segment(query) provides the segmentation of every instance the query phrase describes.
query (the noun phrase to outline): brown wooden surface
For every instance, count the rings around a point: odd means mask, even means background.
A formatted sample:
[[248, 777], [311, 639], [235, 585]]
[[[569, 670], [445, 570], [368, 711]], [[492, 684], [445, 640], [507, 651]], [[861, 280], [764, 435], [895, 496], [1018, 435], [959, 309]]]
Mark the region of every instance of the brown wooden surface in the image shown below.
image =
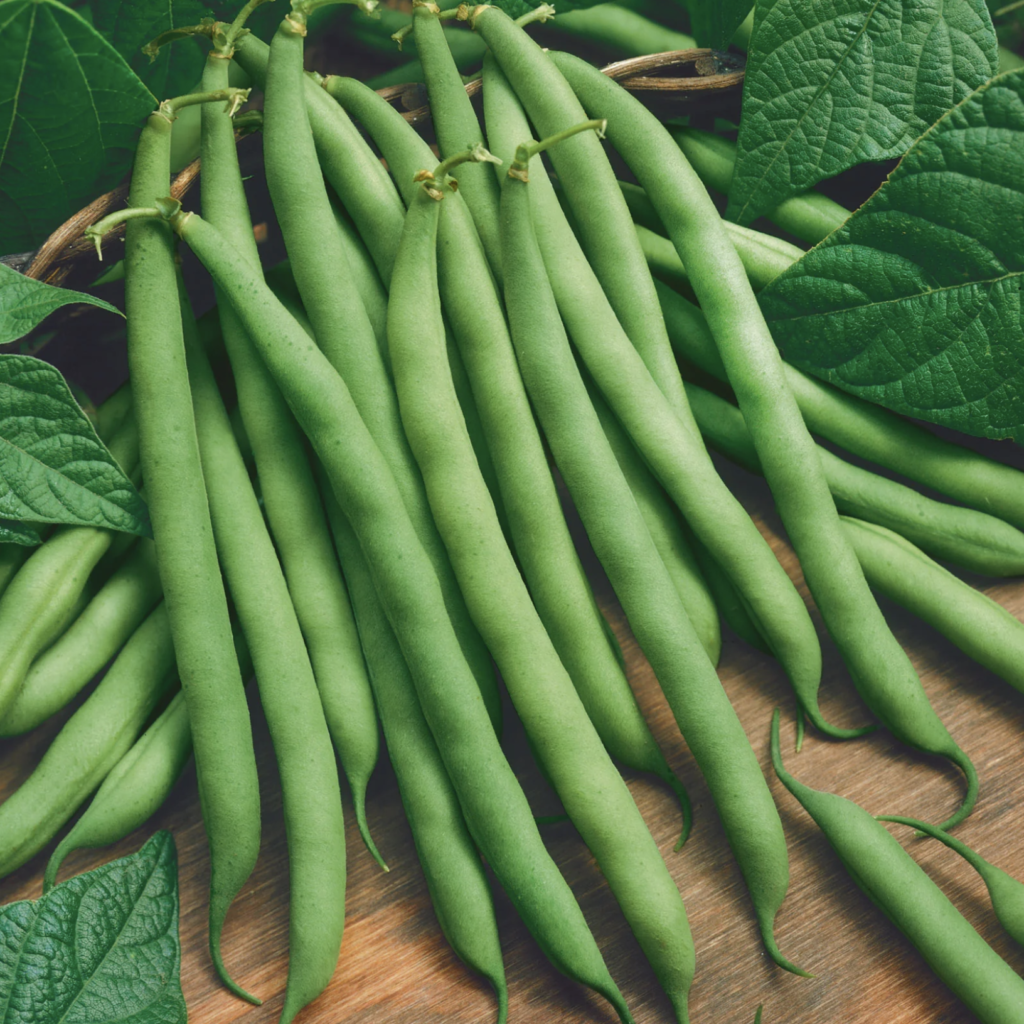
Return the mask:
[[[629, 773], [628, 782], [684, 896], [697, 946], [698, 970], [690, 1005], [694, 1023], [749, 1022], [762, 1001], [765, 1023], [958, 1024], [972, 1019], [876, 908], [856, 889], [807, 815], [770, 774], [790, 848], [792, 885], [776, 924], [782, 951], [817, 976], [807, 981], [775, 969], [762, 952], [748, 898], [701, 778], [603, 579], [595, 582], [624, 646], [631, 680], [660, 743], [693, 797], [696, 818], [693, 836], [680, 854], [671, 851], [679, 828], [679, 809], [663, 785]], [[369, 824], [392, 871], [383, 875], [362, 847], [349, 816], [348, 921], [338, 970], [328, 991], [299, 1017], [301, 1024], [416, 1024], [492, 1021], [495, 1007], [487, 986], [463, 967], [447, 947], [433, 915], [387, 761], [377, 769], [369, 794]], [[265, 725], [254, 709], [264, 798], [264, 845], [259, 865], [231, 914], [224, 937], [225, 958], [238, 981], [267, 1000], [260, 1009], [235, 1000], [217, 983], [205, 950], [207, 861], [193, 771], [189, 769], [166, 806], [146, 827], [111, 849], [72, 855], [62, 878], [132, 851], [156, 828], [171, 829], [180, 857], [183, 986], [193, 1024], [265, 1024], [279, 1016], [286, 971], [287, 868], [278, 783]], [[810, 734], [801, 755], [792, 754], [792, 697], [778, 665], [729, 636], [720, 665], [721, 676], [767, 772], [768, 721], [775, 705], [785, 708], [784, 743], [788, 766], [803, 782], [850, 797], [873, 813], [903, 813], [939, 821], [961, 800], [959, 773], [941, 761], [916, 755], [882, 735], [840, 745]], [[1024, 877], [1024, 759], [1024, 699], [971, 662], [941, 637], [887, 605], [895, 629], [914, 659], [936, 708], [978, 767], [982, 783], [978, 808], [957, 834], [1004, 868]], [[550, 850], [565, 872], [639, 1024], [669, 1024], [670, 1008], [574, 828], [562, 823], [545, 828]], [[609, 1006], [558, 974], [548, 965], [501, 893], [496, 896], [511, 993], [510, 1020], [524, 1024], [615, 1021]], [[976, 927], [1018, 971], [1024, 970], [1024, 953], [1002, 934], [990, 911], [981, 881], [953, 853], [893, 826], [902, 841]], [[54, 731], [55, 722], [20, 740], [0, 742], [0, 797], [7, 795], [31, 769]], [[856, 724], [866, 719], [828, 642], [822, 709], [837, 724]], [[757, 518], [790, 571], [796, 571], [761, 482], [728, 467], [722, 471]], [[509, 716], [505, 743], [539, 814], [554, 813], [558, 805], [530, 762], [518, 724]], [[45, 855], [0, 882], [0, 901], [39, 897]], [[987, 592], [1024, 617], [1024, 584], [985, 581]]]

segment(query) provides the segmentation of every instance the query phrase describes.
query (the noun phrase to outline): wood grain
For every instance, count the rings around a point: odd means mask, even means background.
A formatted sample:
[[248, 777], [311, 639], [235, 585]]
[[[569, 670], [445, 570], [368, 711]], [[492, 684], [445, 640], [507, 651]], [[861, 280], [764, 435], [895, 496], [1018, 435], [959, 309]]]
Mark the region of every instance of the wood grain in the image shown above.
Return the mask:
[[[658, 739], [695, 801], [695, 829], [683, 852], [672, 852], [680, 822], [678, 807], [664, 785], [630, 773], [628, 783], [684, 897], [697, 945], [698, 971], [690, 1004], [694, 1023], [750, 1022], [762, 1002], [765, 1023], [964, 1024], [972, 1018], [875, 907], [857, 890], [812, 822], [770, 772], [766, 746], [772, 708], [785, 709], [784, 746], [788, 766], [803, 782], [848, 796], [873, 813], [903, 813], [938, 821], [954, 808], [962, 796], [962, 779], [943, 761], [916, 755], [882, 734], [843, 745], [810, 733], [802, 753], [792, 753], [794, 699], [777, 664], [728, 636], [719, 672], [771, 782], [790, 845], [792, 886], [776, 925], [784, 953], [816, 975], [809, 981], [775, 969], [762, 951], [748, 899], [708, 794], [605, 579], [589, 555], [596, 590], [624, 646], [631, 682]], [[342, 953], [331, 988], [299, 1017], [301, 1024], [468, 1024], [493, 1020], [494, 1002], [485, 983], [465, 970], [448, 948], [434, 918], [389, 766], [382, 762], [370, 787], [370, 826], [391, 871], [383, 874], [362, 847], [349, 817], [348, 921]], [[147, 826], [114, 848], [72, 855], [63, 877], [135, 850], [155, 828], [170, 828], [178, 843], [181, 885], [182, 982], [193, 1024], [266, 1024], [279, 1016], [286, 972], [287, 868], [279, 790], [269, 738], [254, 697], [253, 714], [263, 787], [264, 833], [261, 862], [230, 916], [224, 938], [227, 963], [241, 984], [266, 998], [258, 1009], [230, 997], [216, 981], [205, 950], [207, 859], [193, 771], [189, 768], [168, 803]], [[1024, 698], [968, 660], [946, 640], [891, 606], [884, 608], [911, 656], [938, 711], [977, 766], [983, 783], [976, 811], [956, 833], [999, 865], [1021, 876], [1024, 817]], [[546, 827], [548, 846], [568, 878], [639, 1024], [670, 1024], [671, 1011], [584, 846], [570, 824]], [[511, 992], [510, 1020], [527, 1024], [614, 1024], [611, 1008], [550, 968], [500, 892], [497, 901]], [[982, 882], [952, 852], [893, 825], [894, 832], [987, 940], [1019, 971], [1024, 970], [1024, 952], [1005, 938], [991, 913]], [[803, 585], [762, 482], [721, 463], [723, 474], [754, 516], [789, 571]], [[59, 721], [26, 737], [0, 743], [0, 797], [9, 794], [37, 762]], [[827, 639], [822, 709], [837, 724], [859, 724], [867, 717]], [[504, 741], [538, 814], [557, 812], [557, 800], [540, 779], [511, 710]], [[39, 897], [44, 855], [0, 883], [1, 901]], [[1024, 616], [1022, 581], [971, 580], [1019, 616]]]

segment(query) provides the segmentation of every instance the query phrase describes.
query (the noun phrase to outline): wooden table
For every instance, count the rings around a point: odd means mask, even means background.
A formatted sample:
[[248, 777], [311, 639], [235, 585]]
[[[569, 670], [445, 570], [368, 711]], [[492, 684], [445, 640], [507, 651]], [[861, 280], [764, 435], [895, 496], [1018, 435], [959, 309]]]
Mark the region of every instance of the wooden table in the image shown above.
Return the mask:
[[[624, 647], [630, 678], [649, 722], [695, 804], [695, 829], [683, 852], [673, 853], [681, 816], [672, 795], [657, 781], [630, 773], [627, 781], [685, 899], [697, 947], [698, 971], [691, 998], [691, 1019], [702, 1024], [749, 1024], [759, 1003], [764, 1003], [764, 1023], [807, 1024], [958, 1024], [972, 1019], [906, 942], [850, 880], [812, 821], [773, 776], [767, 755], [771, 709], [784, 707], [784, 753], [789, 769], [805, 783], [850, 797], [872, 813], [900, 813], [940, 821], [959, 803], [964, 789], [959, 773], [941, 760], [916, 755], [883, 734], [848, 743], [831, 743], [810, 732], [802, 753], [792, 753], [794, 700], [779, 665], [727, 635], [719, 671], [776, 795], [791, 851], [791, 887], [776, 924], [783, 953], [816, 975], [811, 981], [781, 972], [763, 953], [747, 894], [704, 785], [617, 603], [590, 557], [596, 589]], [[466, 970], [447, 947], [432, 911], [390, 767], [383, 758], [370, 787], [368, 820], [391, 871], [384, 875], [365, 851], [349, 817], [348, 920], [338, 970], [328, 991], [299, 1017], [301, 1024], [466, 1024], [493, 1020], [495, 1003], [486, 984]], [[193, 771], [189, 768], [167, 804], [147, 826], [114, 848], [72, 855], [62, 877], [136, 850], [154, 829], [171, 829], [178, 844], [181, 886], [182, 983], [193, 1024], [274, 1022], [280, 1013], [286, 972], [287, 866], [278, 782], [265, 722], [253, 702], [264, 804], [263, 850], [257, 869], [231, 913], [223, 938], [227, 963], [240, 984], [266, 998], [260, 1009], [235, 1000], [217, 982], [206, 952], [208, 864]], [[977, 766], [982, 782], [978, 808], [956, 834], [1001, 866], [1024, 877], [1024, 758], [1024, 698], [962, 655], [948, 641], [888, 604], [885, 611], [911, 655], [938, 712]], [[568, 877], [638, 1024], [670, 1024], [672, 1013], [585, 847], [570, 824], [546, 826], [549, 849]], [[614, 1023], [611, 1007], [551, 969], [500, 891], [496, 895], [511, 995], [510, 1020], [524, 1024]], [[980, 932], [1019, 971], [1024, 970], [1024, 953], [1000, 931], [979, 878], [958, 857], [932, 841], [911, 839], [909, 830], [893, 826], [896, 834]], [[762, 482], [723, 464], [722, 473], [747, 505], [784, 563], [803, 586]], [[857, 724], [867, 719], [832, 645], [826, 641], [822, 709], [837, 724]], [[16, 741], [0, 741], [0, 798], [11, 792], [35, 765], [59, 721]], [[532, 763], [518, 721], [508, 712], [505, 744], [538, 814], [554, 813], [559, 806]], [[39, 897], [45, 854], [0, 883], [0, 901]], [[1020, 581], [975, 581], [1018, 616], [1024, 616], [1024, 586]]]

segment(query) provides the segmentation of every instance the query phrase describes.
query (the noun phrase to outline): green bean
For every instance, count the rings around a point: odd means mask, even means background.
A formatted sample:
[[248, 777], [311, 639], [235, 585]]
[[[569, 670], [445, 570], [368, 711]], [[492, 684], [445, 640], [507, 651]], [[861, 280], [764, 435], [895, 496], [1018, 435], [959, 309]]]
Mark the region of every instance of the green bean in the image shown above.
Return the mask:
[[547, 31], [554, 35], [564, 35], [604, 45], [625, 57], [636, 57], [657, 53], [695, 48], [697, 44], [692, 37], [663, 26], [640, 13], [614, 3], [600, 3], [586, 9], [559, 13], [551, 22]]
[[[849, 211], [819, 192], [809, 191], [786, 200], [773, 210], [766, 213], [766, 218], [784, 230], [810, 244], [816, 244], [838, 227], [849, 217]], [[736, 143], [714, 134], [697, 129], [671, 126], [669, 130], [673, 138], [706, 186], [727, 196], [731, 186], [736, 156]]]
[[[881, 407], [873, 405], [808, 376], [787, 364], [783, 364], [786, 382], [796, 398], [808, 429], [863, 459], [869, 460], [948, 496], [965, 505], [1000, 518], [1018, 529], [1024, 529], [1024, 472], [939, 437]], [[728, 380], [703, 313], [667, 286], [655, 282], [672, 343], [679, 355], [720, 380]]]
[[639, 509], [650, 534], [691, 621], [712, 664], [717, 665], [721, 652], [721, 639], [718, 615], [715, 605], [690, 543], [668, 497], [646, 467], [637, 451], [592, 382], [587, 381], [589, 396], [620, 468]]
[[[788, 859], [781, 823], [754, 752], [689, 619], [627, 487], [583, 385], [564, 330], [531, 219], [530, 190], [525, 184], [530, 155], [540, 144], [519, 147], [502, 192], [502, 230], [506, 304], [522, 375], [554, 456], [596, 552], [625, 611], [635, 636], [652, 665], [681, 731], [707, 781], [728, 838], [748, 886], [765, 946], [777, 964], [800, 973], [780, 952], [773, 936], [773, 922], [788, 885]], [[676, 1003], [677, 1015], [686, 1004]]]
[[0, 549], [0, 598], [8, 586], [34, 549], [34, 548], [17, 544], [1, 544]]
[[[115, 844], [142, 825], [163, 805], [183, 771], [192, 750], [192, 737], [184, 694], [179, 690], [161, 713], [108, 773], [87, 808], [56, 847], [48, 862], [44, 877], [44, 893], [55, 884], [59, 868], [68, 854], [77, 849], [100, 847]], [[157, 618], [161, 628], [151, 630], [137, 641], [156, 651], [171, 643], [169, 623], [165, 614]], [[248, 679], [252, 674], [251, 658], [240, 632], [235, 632], [235, 641], [242, 677]]]
[[173, 674], [174, 653], [166, 627], [166, 613], [162, 606], [155, 609], [131, 639], [95, 691], [67, 721], [29, 778], [0, 807], [0, 876], [9, 874], [39, 852], [66, 822], [136, 740], [146, 720], [170, 684]]
[[172, 226], [190, 246], [234, 306], [325, 467], [337, 499], [355, 531], [371, 571], [377, 591], [413, 676], [423, 709], [461, 803], [472, 836], [521, 915], [555, 965], [607, 997], [625, 1022], [632, 1020], [567, 885], [546, 852], [528, 804], [500, 748], [482, 698], [447, 615], [435, 571], [418, 538], [390, 469], [360, 418], [347, 387], [324, 356], [280, 304], [249, 265], [225, 244], [222, 235], [196, 215], [178, 212], [171, 217]]
[[445, 160], [435, 172], [419, 172], [424, 187], [411, 200], [393, 277], [388, 313], [388, 339], [405, 430], [422, 470], [433, 512], [474, 619], [491, 650], [535, 752], [578, 831], [590, 849], [680, 1019], [686, 1021], [686, 998], [693, 970], [693, 951], [683, 906], [677, 890], [627, 788], [605, 750], [543, 624], [501, 532], [463, 426], [447, 368], [436, 266], [437, 230], [449, 167], [473, 156], [490, 155], [480, 149]]
[[609, 138], [636, 176], [662, 218], [683, 261], [722, 358], [785, 527], [800, 560], [809, 589], [866, 705], [898, 739], [923, 752], [945, 756], [964, 772], [968, 789], [962, 804], [943, 826], [951, 827], [971, 813], [977, 789], [977, 775], [969, 758], [958, 746], [932, 707], [908, 656], [888, 628], [840, 524], [816, 448], [785, 377], [783, 365], [735, 249], [706, 190], [662, 125], [627, 91], [584, 62], [568, 54], [551, 55], [590, 110], [610, 118]]
[[153, 542], [143, 538], [126, 561], [100, 589], [63, 635], [32, 663], [21, 691], [0, 726], [0, 735], [11, 736], [30, 731], [68, 704], [94, 677], [127, 641], [162, 597]]
[[1019, 1024], [1024, 1018], [1024, 982], [988, 945], [882, 824], [853, 802], [833, 794], [814, 790], [798, 782], [782, 766], [779, 739], [779, 713], [776, 709], [772, 725], [772, 756], [776, 774], [819, 826], [854, 881], [909, 940], [941, 980], [958, 996], [983, 1024]]
[[977, 871], [987, 887], [995, 914], [1003, 928], [1019, 944], [1024, 945], [1024, 884], [989, 862], [961, 840], [931, 825], [912, 818], [899, 816], [879, 815], [876, 820], [901, 824], [917, 829], [921, 833], [939, 841], [957, 853]]
[[[389, 285], [391, 268], [401, 233], [404, 208], [394, 184], [388, 174], [344, 112], [310, 79], [302, 84], [302, 99], [313, 135], [322, 172], [346, 206], [361, 236], [366, 242], [385, 286]], [[270, 46], [251, 33], [236, 39], [234, 58], [259, 88], [265, 88]]]
[[196, 335], [184, 285], [180, 282], [186, 354], [201, 456], [217, 550], [255, 669], [262, 707], [266, 716], [280, 776], [288, 851], [289, 891], [289, 966], [281, 1023], [286, 1024], [327, 987], [337, 963], [344, 926], [346, 859], [343, 813], [333, 748], [317, 686], [288, 587], [208, 361]]
[[[977, 511], [933, 500], [901, 484], [846, 462], [821, 446], [817, 451], [836, 507], [843, 514], [871, 522], [896, 532], [935, 557], [950, 561], [972, 571], [997, 576], [1024, 574], [1024, 534], [1001, 520]], [[722, 398], [687, 382], [687, 395], [700, 428], [712, 446], [753, 473], [762, 473], [761, 464], [740, 410]]]
[[[803, 255], [803, 251], [780, 240], [774, 245], [763, 244], [760, 238], [770, 238], [750, 229], [727, 222], [723, 222], [740, 258], [752, 289], [759, 291]], [[675, 287], [689, 284], [688, 273], [671, 241], [639, 224], [635, 228], [645, 256], [653, 274]]]
[[[218, 304], [224, 340], [234, 374], [244, 431], [253, 447], [264, 506], [312, 665], [330, 732], [351, 791], [356, 822], [368, 851], [383, 865], [367, 827], [365, 810], [366, 788], [380, 752], [376, 714], [351, 609], [333, 547], [319, 492], [308, 461], [302, 435], [283, 398], [228, 302]], [[223, 229], [239, 251], [258, 269], [260, 264], [239, 169], [231, 123], [214, 104], [203, 107], [203, 208], [212, 223]], [[227, 79], [229, 61], [212, 52], [204, 74], [204, 85], [215, 90]]]
[[1024, 691], [1024, 625], [998, 604], [949, 572], [908, 541], [883, 527], [843, 517], [844, 528], [853, 545], [869, 583], [873, 588], [907, 609], [935, 628], [978, 663], [994, 672], [1019, 691]]
[[[640, 353], [651, 374], [675, 411], [696, 434], [686, 403], [679, 372], [669, 344], [650, 275], [632, 227], [632, 221], [600, 142], [588, 132], [555, 149], [551, 157], [578, 224], [583, 246], [626, 334]], [[541, 136], [549, 137], [587, 117], [570, 87], [539, 46], [500, 9], [484, 5], [474, 8], [470, 23], [484, 38]]]
[[[423, 63], [432, 116], [442, 158], [450, 157], [464, 150], [480, 136], [479, 122], [463, 83], [438, 16], [440, 8], [429, 0], [415, 0], [413, 16], [414, 35], [420, 59]], [[462, 167], [459, 178], [459, 187], [479, 234], [489, 265], [499, 282], [501, 278], [500, 247], [498, 232], [499, 191], [497, 182], [489, 165], [469, 163]]]
[[[482, 265], [485, 256], [468, 212], [455, 193], [442, 204], [438, 258], [440, 290], [476, 394], [488, 445], [501, 455], [497, 462], [502, 505], [508, 511], [513, 542], [541, 617], [606, 747], [624, 764], [659, 775], [678, 792], [686, 815], [687, 801], [651, 735], [621, 669], [600, 642], [606, 625], [595, 603], [565, 523], [538, 431], [522, 382], [500, 300], [488, 275], [478, 275], [475, 289], [465, 287], [465, 265]], [[388, 104], [356, 81], [330, 77], [325, 84], [369, 129], [401, 181], [406, 181], [411, 202], [416, 195], [414, 176], [418, 168], [434, 159], [428, 147]]]
[[422, 711], [408, 667], [374, 589], [372, 578], [354, 533], [325, 481], [324, 498], [351, 594], [389, 754], [397, 778], [400, 794], [439, 923], [457, 956], [491, 982], [498, 998], [498, 1024], [504, 1024], [507, 1014], [508, 994], [494, 905], [483, 865], [470, 835], [442, 759]]
[[[114, 531], [93, 527], [64, 527], [59, 528], [24, 561], [0, 597], [0, 722], [5, 722], [18, 697], [32, 663], [74, 620], [78, 606], [90, 584], [91, 574], [116, 537]], [[138, 456], [139, 435], [133, 419], [121, 427], [110, 443], [111, 454], [130, 473]]]
[[[112, 845], [148, 820], [161, 806], [180, 775], [191, 752], [191, 733], [183, 694], [179, 691], [161, 714], [106, 775], [89, 806], [54, 850], [48, 862], [44, 878], [44, 893], [55, 885], [59, 868], [69, 853], [82, 848], [93, 848]], [[165, 632], [170, 643], [169, 626]]]
[[[226, 597], [218, 563], [200, 462], [183, 347], [173, 255], [173, 236], [164, 222], [137, 219], [127, 225], [125, 294], [128, 323], [128, 357], [140, 438], [140, 460], [147, 487], [160, 575], [193, 733], [202, 807], [211, 855], [210, 952], [219, 975], [234, 993], [252, 999], [231, 981], [223, 962], [219, 941], [228, 908], [250, 874], [259, 853], [260, 821], [258, 784], [249, 715], [233, 646]], [[201, 93], [182, 100], [167, 101], [148, 119], [136, 151], [129, 201], [136, 209], [169, 194], [169, 145], [171, 124], [177, 107], [210, 99]]]
[[[816, 704], [821, 672], [821, 653], [816, 633], [803, 600], [748, 515], [721, 480], [705, 450], [695, 423], [691, 431], [680, 421], [623, 332], [594, 273], [564, 217], [546, 175], [537, 175], [530, 196], [534, 225], [560, 313], [590, 374], [643, 457], [700, 539], [743, 594], [762, 631], [789, 675], [800, 702], [818, 727], [831, 735], [847, 737], [860, 733], [836, 728], [825, 721]], [[488, 124], [499, 157], [511, 152], [504, 119]]]
[[500, 729], [500, 698], [488, 653], [470, 617], [431, 515], [420, 474], [403, 432], [397, 401], [364, 308], [347, 269], [345, 251], [340, 241], [323, 181], [317, 170], [314, 142], [303, 107], [303, 36], [287, 17], [273, 38], [268, 69], [265, 103], [264, 150], [268, 183], [297, 284], [318, 343], [344, 379], [365, 422], [391, 466], [424, 545], [435, 566], [445, 597], [445, 602], [496, 724]]

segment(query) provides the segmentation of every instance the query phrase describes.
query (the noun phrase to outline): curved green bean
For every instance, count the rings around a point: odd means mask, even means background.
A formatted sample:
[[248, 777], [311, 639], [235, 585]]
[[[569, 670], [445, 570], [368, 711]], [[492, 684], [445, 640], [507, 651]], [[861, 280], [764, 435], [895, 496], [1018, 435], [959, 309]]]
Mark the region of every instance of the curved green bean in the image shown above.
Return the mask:
[[236, 309], [326, 469], [334, 491], [360, 542], [386, 613], [400, 643], [428, 721], [462, 805], [472, 835], [522, 917], [557, 967], [610, 999], [624, 1021], [632, 1020], [570, 891], [544, 847], [529, 806], [499, 746], [482, 697], [450, 623], [432, 564], [423, 550], [390, 469], [359, 416], [347, 388], [327, 360], [245, 262], [228, 248], [218, 232], [194, 213], [173, 215], [171, 223], [202, 261]]
[[[51, 854], [44, 876], [44, 893], [54, 885], [61, 865], [69, 853], [82, 848], [93, 848], [115, 844], [141, 826], [163, 805], [180, 776], [192, 751], [192, 736], [184, 694], [179, 690], [155, 720], [108, 773], [88, 806]], [[155, 652], [171, 642], [169, 623], [165, 614], [157, 620], [162, 624], [140, 639]], [[236, 631], [234, 639], [242, 677], [247, 680], [252, 674], [251, 658], [242, 636]]]
[[[345, 586], [340, 573], [316, 482], [309, 464], [301, 431], [229, 302], [217, 303], [221, 326], [238, 393], [239, 411], [255, 458], [264, 507], [312, 665], [331, 736], [351, 791], [356, 821], [367, 849], [383, 865], [366, 825], [366, 788], [379, 756], [379, 736], [373, 700]], [[260, 264], [240, 173], [231, 123], [213, 103], [203, 106], [203, 210], [256, 269]], [[212, 52], [204, 73], [204, 87], [214, 90], [227, 81], [229, 60]]]
[[127, 641], [162, 597], [153, 541], [142, 539], [123, 564], [100, 589], [63, 635], [33, 662], [21, 691], [0, 725], [0, 735], [11, 736], [30, 731], [69, 703], [94, 677]]
[[[841, 513], [882, 526], [900, 535], [934, 556], [979, 573], [1000, 576], [1024, 574], [1024, 534], [1004, 521], [981, 512], [933, 500], [908, 487], [847, 462], [821, 446], [817, 451], [836, 506]], [[703, 434], [712, 446], [753, 473], [762, 473], [761, 464], [740, 409], [725, 400], [687, 381], [687, 395]]]
[[[228, 909], [256, 863], [260, 842], [259, 791], [249, 714], [232, 640], [227, 602], [214, 543], [197, 442], [185, 360], [174, 261], [174, 237], [165, 222], [138, 219], [127, 224], [125, 258], [129, 364], [139, 433], [140, 457], [152, 519], [160, 577], [193, 732], [203, 814], [211, 855], [210, 952], [219, 975], [235, 994], [253, 999], [231, 980], [222, 960], [220, 937]], [[170, 193], [170, 128], [177, 107], [212, 99], [201, 93], [176, 101], [167, 101], [146, 122], [136, 152], [128, 202], [135, 207], [146, 207]]]
[[[553, 454], [599, 558], [624, 609], [634, 633], [655, 672], [682, 733], [706, 779], [731, 846], [750, 891], [764, 944], [777, 964], [801, 974], [780, 952], [773, 935], [774, 919], [788, 888], [788, 858], [781, 823], [754, 752], [684, 609], [623, 478], [576, 367], [532, 223], [527, 170], [532, 147], [519, 146], [502, 191], [502, 230], [506, 305], [522, 374]], [[674, 1002], [677, 1014], [684, 1020], [685, 1002]]]
[[326, 988], [335, 970], [342, 939], [345, 914], [346, 849], [342, 805], [333, 747], [313, 671], [285, 578], [208, 361], [198, 339], [183, 283], [179, 281], [186, 355], [202, 463], [217, 551], [257, 675], [257, 684], [275, 752], [281, 786], [288, 851], [289, 897], [289, 950], [288, 973], [281, 1023], [286, 1024]]
[[814, 444], [785, 376], [783, 365], [735, 249], [706, 190], [660, 122], [626, 90], [578, 58], [562, 53], [551, 56], [590, 111], [609, 118], [609, 138], [641, 183], [659, 213], [685, 265], [738, 400], [781, 517], [800, 562], [808, 587], [866, 705], [892, 734], [915, 749], [949, 758], [964, 774], [968, 783], [964, 801], [942, 827], [951, 828], [971, 813], [977, 789], [977, 775], [969, 758], [958, 746], [932, 707], [908, 656], [892, 634], [870, 590], [842, 527]]
[[303, 36], [286, 28], [287, 18], [273, 38], [267, 76], [264, 118], [264, 155], [269, 188], [288, 250], [291, 266], [317, 341], [345, 381], [367, 426], [389, 463], [423, 543], [434, 564], [445, 595], [445, 603], [496, 725], [500, 729], [500, 698], [489, 655], [472, 622], [431, 515], [422, 480], [402, 428], [397, 400], [364, 308], [347, 269], [345, 251], [338, 234], [323, 181], [317, 170], [316, 153], [303, 102]]
[[0, 807], [0, 876], [9, 874], [41, 850], [72, 815], [134, 743], [146, 721], [173, 679], [174, 652], [166, 625], [166, 612], [162, 605], [153, 611], [122, 651], [97, 688], [64, 725], [31, 775]]
[[389, 754], [405, 810], [439, 924], [456, 954], [472, 969], [486, 977], [494, 987], [498, 1002], [497, 1024], [504, 1024], [507, 1017], [508, 993], [493, 900], [483, 865], [470, 835], [455, 792], [421, 708], [410, 672], [374, 589], [372, 578], [356, 537], [325, 480], [324, 499], [350, 590]]
[[693, 49], [697, 44], [692, 37], [662, 25], [639, 12], [614, 3], [600, 3], [586, 9], [559, 13], [547, 26], [545, 34], [564, 35], [604, 45], [625, 57], [636, 57], [678, 50]]
[[[449, 170], [462, 160], [490, 155], [479, 149], [447, 159], [434, 172], [420, 171], [423, 186], [411, 200], [392, 281], [388, 314], [388, 337], [403, 423], [423, 474], [432, 510], [474, 620], [492, 652], [533, 749], [580, 834], [594, 856], [633, 931], [682, 1022], [687, 1019], [686, 1002], [695, 957], [683, 906], [677, 889], [626, 786], [604, 748], [542, 622], [504, 538], [475, 461], [448, 372], [436, 268], [437, 231]], [[533, 495], [516, 495], [527, 502]]]
[[[1019, 529], [1024, 529], [1024, 472], [938, 436], [888, 410], [845, 393], [784, 363], [783, 372], [809, 430], [862, 458], [878, 464], [948, 496], [969, 507], [997, 516]], [[726, 380], [725, 370], [703, 313], [669, 287], [656, 281], [656, 287], [673, 347], [677, 353], [719, 379]]]
[[[456, 193], [443, 202], [439, 228], [439, 286], [477, 398], [488, 446], [500, 455], [496, 464], [503, 507], [509, 516], [511, 537], [542, 619], [608, 750], [624, 764], [658, 775], [676, 789], [678, 785], [645, 722], [620, 666], [600, 642], [605, 623], [594, 601], [567, 528], [532, 411], [520, 375], [501, 303], [488, 275], [479, 275], [473, 290], [466, 287], [465, 266], [486, 259], [468, 211]], [[409, 191], [410, 201], [417, 195], [413, 177], [422, 164], [434, 162], [430, 150], [394, 109], [359, 82], [329, 77], [324, 86], [366, 125]], [[677, 789], [685, 812], [686, 796]]]
[[989, 862], [961, 840], [929, 824], [916, 819], [902, 816], [878, 815], [875, 820], [902, 824], [916, 829], [921, 833], [937, 840], [958, 854], [978, 872], [987, 887], [995, 914], [1003, 928], [1019, 945], [1024, 945], [1024, 884]]
[[[838, 729], [825, 721], [816, 704], [821, 672], [821, 650], [806, 605], [749, 516], [722, 481], [705, 450], [695, 423], [691, 430], [679, 419], [621, 328], [594, 273], [564, 217], [546, 175], [538, 174], [529, 195], [535, 230], [560, 313], [589, 372], [645, 460], [695, 532], [746, 599], [753, 615], [789, 676], [800, 701], [817, 727], [831, 735], [842, 737], [858, 735], [858, 731]], [[498, 156], [512, 155], [504, 119], [488, 124]]]
[[776, 774], [818, 825], [856, 883], [908, 939], [942, 981], [958, 996], [983, 1024], [1019, 1024], [1024, 1018], [1024, 981], [988, 945], [882, 824], [853, 802], [833, 794], [818, 791], [801, 784], [786, 771], [781, 760], [779, 737], [779, 713], [777, 709], [773, 718], [771, 750]]
[[902, 606], [938, 630], [974, 660], [995, 673], [1016, 689], [1024, 693], [1024, 625], [998, 604], [949, 572], [904, 538], [880, 526], [844, 517], [844, 528], [852, 543], [870, 586]]

